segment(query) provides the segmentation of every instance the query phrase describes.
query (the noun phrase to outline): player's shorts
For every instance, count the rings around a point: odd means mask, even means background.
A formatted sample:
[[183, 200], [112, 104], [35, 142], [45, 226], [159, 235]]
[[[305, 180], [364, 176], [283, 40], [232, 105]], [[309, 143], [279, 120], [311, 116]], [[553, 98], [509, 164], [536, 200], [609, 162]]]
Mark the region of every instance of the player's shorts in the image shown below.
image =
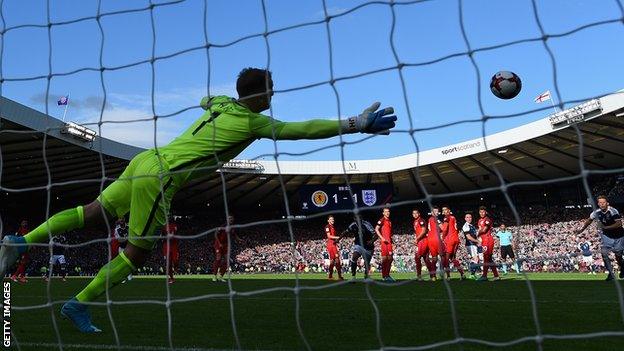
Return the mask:
[[487, 255], [491, 257], [493, 254], [494, 245], [494, 241], [493, 238], [482, 237], [482, 246], [484, 256]]
[[505, 260], [508, 257], [512, 259], [512, 260], [516, 258], [515, 257], [513, 250], [512, 245], [505, 245], [500, 247], [501, 251], [501, 259]]
[[167, 259], [168, 257], [170, 261], [170, 265], [172, 265], [176, 266], [179, 261], [179, 254], [178, 252], [174, 252], [169, 254], [169, 257], [165, 256], [163, 256], [163, 258], [165, 261], [166, 263]]
[[156, 236], [156, 230], [164, 225], [166, 221], [166, 215], [169, 211], [171, 200], [179, 188], [179, 183], [169, 173], [169, 166], [165, 160], [156, 156], [154, 150], [149, 149], [135, 156], [117, 180], [104, 189], [97, 199], [110, 214], [120, 218], [130, 212], [128, 241], [134, 245], [147, 250], [151, 250], [157, 241], [157, 237], [145, 238], [147, 236]]
[[441, 254], [444, 254], [445, 252], [444, 246], [444, 242], [440, 239], [434, 237], [432, 238], [428, 238], [428, 250], [432, 257], [436, 257]]
[[451, 239], [445, 240], [444, 243], [445, 252], [449, 254], [454, 255], [456, 254], [460, 243], [458, 239], [453, 238]]
[[583, 262], [584, 262], [589, 265], [593, 264], [594, 261], [593, 256], [583, 256]]
[[373, 251], [371, 250], [366, 250], [363, 246], [359, 245], [354, 245], [353, 248], [353, 252], [358, 252], [367, 263], [368, 264], [370, 264], [371, 259], [373, 255]]
[[425, 257], [427, 254], [429, 250], [428, 247], [428, 242], [427, 238], [422, 238], [417, 244], [417, 256], [420, 257]]
[[332, 246], [328, 245], [327, 246], [327, 251], [329, 255], [330, 259], [331, 260], [335, 260], [333, 259], [339, 258], [337, 246], [333, 245]]
[[50, 264], [54, 265], [59, 264], [64, 265], [62, 264], [66, 264], [65, 256], [63, 255], [52, 255], [50, 258]]
[[381, 256], [389, 256], [393, 254], [393, 247], [392, 243], [384, 244], [386, 243], [381, 242], [381, 247], [380, 245], [381, 251]]
[[468, 245], [470, 246], [466, 246], [467, 251], [472, 259], [474, 261], [478, 260], [479, 250], [477, 245]]
[[220, 245], [215, 243], [214, 247], [215, 253], [225, 255], [227, 255], [228, 250], [228, 246], [226, 245]]
[[601, 250], [602, 253], [615, 252], [620, 253], [624, 251], [624, 237], [619, 238], [615, 239], [609, 237], [603, 234], [601, 234], [601, 239], [602, 243]]

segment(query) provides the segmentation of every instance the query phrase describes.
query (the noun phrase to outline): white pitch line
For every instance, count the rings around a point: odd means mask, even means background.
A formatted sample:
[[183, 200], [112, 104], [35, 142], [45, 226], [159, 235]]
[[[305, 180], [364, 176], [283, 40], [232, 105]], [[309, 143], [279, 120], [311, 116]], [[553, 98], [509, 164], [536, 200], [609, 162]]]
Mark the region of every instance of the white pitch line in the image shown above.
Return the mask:
[[[618, 300], [549, 300], [535, 299], [539, 303], [569, 303], [592, 304], [617, 304]], [[299, 300], [322, 301], [369, 301], [369, 298], [357, 297], [301, 297], [300, 295]], [[413, 301], [436, 302], [448, 302], [448, 299], [438, 298], [412, 297], [405, 297], [403, 298], [375, 298], [375, 301]], [[531, 302], [531, 299], [504, 299], [454, 298], [454, 301], [467, 302], [502, 302], [506, 303], [519, 302]], [[265, 300], [272, 301], [295, 300], [295, 297], [236, 297], [239, 301], [246, 300]], [[141, 296], [141, 299], [135, 300], [117, 300], [124, 301], [124, 305], [134, 303], [141, 304], [145, 301], [162, 298], [162, 296]], [[212, 297], [205, 300], [228, 300], [230, 297]], [[41, 298], [44, 296], [38, 295], [20, 295], [20, 297], [35, 298]], [[59, 304], [66, 301], [52, 301], [53, 304]], [[176, 303], [176, 299], [171, 299], [171, 303]], [[15, 305], [14, 307], [27, 307]], [[50, 307], [48, 305], [41, 307]]]

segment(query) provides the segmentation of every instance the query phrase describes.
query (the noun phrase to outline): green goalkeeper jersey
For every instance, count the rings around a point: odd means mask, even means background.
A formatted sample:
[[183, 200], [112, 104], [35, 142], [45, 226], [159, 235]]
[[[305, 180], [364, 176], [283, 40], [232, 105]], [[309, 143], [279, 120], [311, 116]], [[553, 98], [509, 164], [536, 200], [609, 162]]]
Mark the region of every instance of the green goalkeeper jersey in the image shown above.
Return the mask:
[[192, 124], [188, 129], [166, 146], [158, 148], [158, 152], [167, 162], [179, 186], [196, 177], [212, 172], [236, 156], [256, 139], [267, 138], [278, 140], [317, 139], [327, 138], [338, 135], [340, 131], [340, 122], [336, 120], [311, 120], [303, 122], [283, 122], [261, 114], [252, 112], [244, 105], [232, 98], [225, 96], [216, 96], [202, 99], [202, 106], [207, 112]]

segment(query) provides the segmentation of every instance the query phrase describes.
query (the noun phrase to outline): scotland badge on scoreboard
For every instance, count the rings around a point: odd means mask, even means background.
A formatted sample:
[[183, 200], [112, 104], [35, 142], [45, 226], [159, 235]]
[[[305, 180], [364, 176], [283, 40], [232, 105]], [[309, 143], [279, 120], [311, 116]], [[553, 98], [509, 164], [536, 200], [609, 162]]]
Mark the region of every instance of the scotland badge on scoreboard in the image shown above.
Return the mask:
[[376, 190], [362, 190], [362, 195], [363, 203], [368, 206], [373, 206], [376, 202], [377, 201]]

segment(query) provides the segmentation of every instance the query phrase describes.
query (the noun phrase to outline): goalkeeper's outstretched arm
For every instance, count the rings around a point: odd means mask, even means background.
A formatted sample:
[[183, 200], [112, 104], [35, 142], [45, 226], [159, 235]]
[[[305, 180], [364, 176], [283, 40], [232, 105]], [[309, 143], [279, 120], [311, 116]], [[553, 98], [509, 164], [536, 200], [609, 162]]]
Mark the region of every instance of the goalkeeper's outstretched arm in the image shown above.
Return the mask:
[[332, 137], [342, 134], [349, 134], [358, 132], [374, 134], [389, 134], [389, 130], [395, 127], [395, 122], [397, 118], [392, 107], [385, 108], [379, 110], [380, 103], [376, 102], [357, 116], [351, 117], [340, 121], [332, 120], [315, 119], [302, 122], [283, 122], [266, 116], [262, 116], [252, 119], [250, 128], [258, 138], [266, 138], [278, 140], [321, 139]]

